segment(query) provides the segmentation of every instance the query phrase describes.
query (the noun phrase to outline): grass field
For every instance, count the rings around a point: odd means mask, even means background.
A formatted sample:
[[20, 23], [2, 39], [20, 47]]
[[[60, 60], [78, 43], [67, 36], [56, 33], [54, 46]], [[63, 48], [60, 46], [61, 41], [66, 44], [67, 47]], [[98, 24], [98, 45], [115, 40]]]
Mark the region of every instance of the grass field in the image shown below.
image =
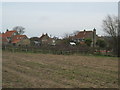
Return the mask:
[[3, 62], [3, 72], [2, 70], [3, 75], [2, 86], [6, 88], [14, 88], [12, 87], [19, 88], [117, 88], [118, 86], [118, 62], [117, 58], [113, 57], [88, 56], [78, 55], [61, 55], [43, 54], [27, 53], [17, 52], [15, 53], [3, 51], [3, 56], [2, 54]]

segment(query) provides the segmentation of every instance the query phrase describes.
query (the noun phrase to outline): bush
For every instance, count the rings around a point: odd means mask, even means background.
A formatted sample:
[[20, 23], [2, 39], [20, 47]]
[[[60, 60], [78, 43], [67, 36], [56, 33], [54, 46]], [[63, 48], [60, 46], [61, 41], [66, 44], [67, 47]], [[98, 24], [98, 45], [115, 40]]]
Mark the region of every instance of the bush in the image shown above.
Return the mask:
[[92, 40], [90, 39], [85, 39], [85, 42], [87, 46], [91, 46]]
[[105, 48], [106, 46], [106, 42], [104, 40], [98, 39], [96, 43], [96, 45], [100, 47], [101, 48]]

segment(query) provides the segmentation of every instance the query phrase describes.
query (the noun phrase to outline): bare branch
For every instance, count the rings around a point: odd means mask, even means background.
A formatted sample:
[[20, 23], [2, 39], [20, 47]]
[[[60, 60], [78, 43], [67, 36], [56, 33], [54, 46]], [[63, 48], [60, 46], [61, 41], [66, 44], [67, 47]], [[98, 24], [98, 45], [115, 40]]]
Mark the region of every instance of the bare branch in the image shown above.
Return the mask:
[[25, 31], [24, 30], [25, 28], [21, 26], [17, 26], [12, 29], [15, 30], [19, 33], [17, 34], [21, 34], [19, 35], [23, 34]]

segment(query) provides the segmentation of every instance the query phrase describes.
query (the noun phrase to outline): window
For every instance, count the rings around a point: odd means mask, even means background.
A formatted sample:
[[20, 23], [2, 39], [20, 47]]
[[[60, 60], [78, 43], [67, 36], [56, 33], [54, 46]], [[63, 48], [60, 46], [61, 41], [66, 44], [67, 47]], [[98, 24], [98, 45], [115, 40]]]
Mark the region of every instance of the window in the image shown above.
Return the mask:
[[15, 33], [13, 33], [13, 35], [18, 35]]

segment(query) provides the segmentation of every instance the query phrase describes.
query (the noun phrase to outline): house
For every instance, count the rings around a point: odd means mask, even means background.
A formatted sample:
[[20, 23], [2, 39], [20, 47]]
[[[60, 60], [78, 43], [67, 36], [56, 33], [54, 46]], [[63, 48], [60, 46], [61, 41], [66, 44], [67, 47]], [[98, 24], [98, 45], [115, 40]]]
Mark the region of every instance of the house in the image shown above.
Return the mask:
[[10, 42], [14, 45], [19, 46], [23, 45], [21, 46], [26, 46], [30, 45], [30, 41], [26, 35], [16, 35], [12, 38], [12, 42]]
[[79, 43], [80, 43], [84, 44], [85, 39], [91, 39], [92, 41], [91, 46], [94, 47], [95, 47], [97, 35], [96, 34], [96, 29], [94, 27], [94, 29], [90, 31], [86, 31], [86, 30], [78, 32], [77, 34], [71, 37], [70, 37], [72, 41]]
[[55, 39], [48, 36], [47, 32], [46, 34], [42, 34], [42, 36], [40, 38], [41, 44], [46, 45], [56, 45]]
[[14, 30], [8, 31], [10, 30], [6, 30], [6, 32], [1, 34], [0, 35], [1, 39], [2, 37], [2, 45], [26, 45], [30, 44], [30, 41], [26, 35], [18, 35], [18, 32]]
[[0, 41], [2, 45], [6, 45], [10, 43], [9, 42], [7, 38], [6, 39], [5, 35], [0, 34]]
[[18, 34], [17, 31], [14, 30], [10, 31], [7, 30], [5, 33], [0, 34], [0, 36], [2, 39], [2, 43], [3, 45], [7, 45], [11, 43], [12, 42], [12, 38], [16, 35]]
[[36, 37], [31, 37], [30, 40], [31, 45], [34, 46], [40, 46], [41, 45], [40, 38]]

